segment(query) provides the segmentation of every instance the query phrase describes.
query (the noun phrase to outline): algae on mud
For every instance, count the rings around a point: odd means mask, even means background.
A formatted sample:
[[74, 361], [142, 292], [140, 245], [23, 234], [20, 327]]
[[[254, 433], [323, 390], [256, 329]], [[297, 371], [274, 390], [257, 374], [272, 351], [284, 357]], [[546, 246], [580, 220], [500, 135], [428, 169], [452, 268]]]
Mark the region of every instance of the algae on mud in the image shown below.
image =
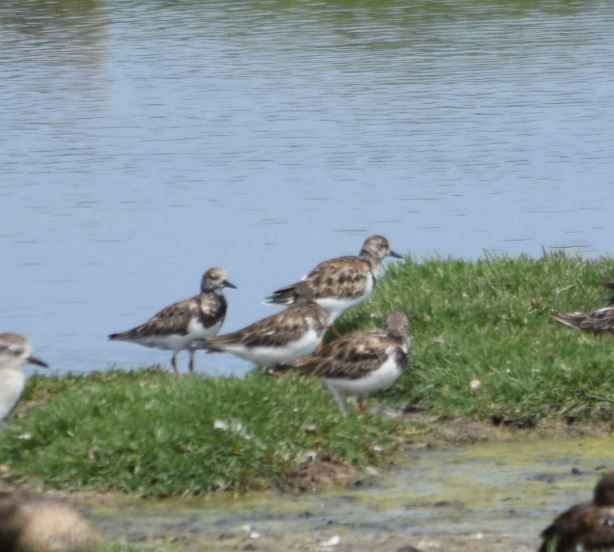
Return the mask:
[[[112, 490], [144, 496], [196, 495], [221, 490], [232, 491], [317, 485], [318, 477], [310, 471], [313, 457], [338, 466], [360, 468], [390, 460], [394, 446], [412, 428], [403, 422], [375, 415], [352, 416], [342, 421], [332, 399], [318, 381], [289, 376], [277, 381], [257, 372], [243, 379], [188, 377], [176, 381], [167, 373], [155, 369], [129, 372], [105, 371], [86, 376], [36, 377], [29, 382], [27, 399], [42, 403], [11, 423], [0, 435], [0, 457], [12, 481], [39, 480], [45, 486], [58, 488]], [[436, 259], [391, 266], [369, 300], [342, 316], [339, 326], [345, 332], [381, 324], [389, 310], [400, 308], [410, 317], [415, 344], [409, 368], [393, 388], [369, 401], [394, 407], [417, 406], [438, 418], [458, 417], [488, 422], [495, 415], [509, 419], [564, 420], [586, 424], [612, 422], [614, 391], [610, 375], [614, 352], [612, 337], [584, 336], [549, 319], [550, 307], [574, 310], [597, 306], [607, 297], [597, 284], [613, 277], [613, 259], [590, 261], [558, 254], [536, 259], [487, 257], [477, 262]], [[475, 378], [482, 382], [478, 389], [469, 385]]]
[[475, 443], [461, 447], [447, 446], [436, 449], [421, 447], [406, 450], [402, 464], [383, 475], [372, 485], [297, 495], [269, 492], [252, 493], [237, 500], [227, 495], [159, 500], [140, 500], [119, 496], [82, 496], [81, 500], [111, 539], [118, 541], [122, 533], [140, 544], [138, 550], [164, 550], [168, 552], [241, 550], [245, 548], [281, 552], [286, 550], [309, 551], [323, 549], [318, 545], [336, 535], [340, 536], [339, 549], [346, 551], [380, 550], [384, 552], [396, 552], [404, 546], [424, 550], [454, 552], [474, 550], [530, 552], [536, 550], [540, 532], [557, 513], [574, 503], [589, 498], [595, 481], [610, 460], [611, 436], [558, 438], [545, 442], [533, 431], [527, 440], [518, 432], [507, 441]]

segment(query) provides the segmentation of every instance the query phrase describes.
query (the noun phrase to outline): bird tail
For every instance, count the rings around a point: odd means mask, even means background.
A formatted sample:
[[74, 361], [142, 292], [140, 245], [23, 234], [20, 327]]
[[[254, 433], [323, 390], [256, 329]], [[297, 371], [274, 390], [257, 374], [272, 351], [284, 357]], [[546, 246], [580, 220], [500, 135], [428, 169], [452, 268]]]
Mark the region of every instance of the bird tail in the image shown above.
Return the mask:
[[294, 303], [296, 299], [295, 287], [296, 286], [292, 285], [287, 287], [279, 289], [275, 291], [269, 296], [265, 298], [265, 303], [269, 304], [286, 305], [290, 305]]
[[563, 324], [572, 328], [579, 329], [581, 324], [586, 318], [586, 314], [580, 312], [568, 313], [561, 311], [556, 310], [552, 310], [550, 314], [554, 319]]

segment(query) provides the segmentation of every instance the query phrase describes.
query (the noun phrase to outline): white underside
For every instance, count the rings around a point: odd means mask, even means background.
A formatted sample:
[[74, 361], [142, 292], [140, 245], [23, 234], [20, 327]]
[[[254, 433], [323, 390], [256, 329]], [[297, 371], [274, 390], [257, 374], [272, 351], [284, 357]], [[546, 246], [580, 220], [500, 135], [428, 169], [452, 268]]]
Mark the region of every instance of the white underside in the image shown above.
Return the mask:
[[373, 289], [374, 278], [370, 277], [367, 281], [367, 285], [363, 291], [363, 294], [354, 298], [345, 298], [331, 297], [319, 298], [315, 301], [327, 312], [328, 318], [328, 325], [332, 324], [344, 311], [364, 301], [371, 293]]
[[4, 368], [0, 370], [0, 422], [11, 412], [24, 390], [26, 378], [25, 374], [19, 369]]
[[258, 347], [248, 348], [241, 344], [233, 345], [225, 345], [224, 350], [239, 357], [259, 365], [268, 365], [283, 364], [300, 357], [311, 354], [317, 346], [321, 338], [314, 329], [310, 330], [299, 339], [282, 347]]
[[393, 385], [401, 374], [401, 370], [397, 365], [393, 356], [390, 356], [378, 369], [361, 378], [353, 380], [337, 378], [329, 378], [325, 380], [333, 385], [340, 393], [361, 396], [366, 396], [376, 391], [386, 389]]
[[190, 322], [188, 328], [188, 332], [186, 335], [174, 334], [163, 336], [148, 336], [130, 340], [144, 346], [166, 350], [170, 350], [175, 353], [187, 349], [194, 340], [217, 335], [222, 325], [222, 321], [206, 329], [197, 318], [193, 318]]

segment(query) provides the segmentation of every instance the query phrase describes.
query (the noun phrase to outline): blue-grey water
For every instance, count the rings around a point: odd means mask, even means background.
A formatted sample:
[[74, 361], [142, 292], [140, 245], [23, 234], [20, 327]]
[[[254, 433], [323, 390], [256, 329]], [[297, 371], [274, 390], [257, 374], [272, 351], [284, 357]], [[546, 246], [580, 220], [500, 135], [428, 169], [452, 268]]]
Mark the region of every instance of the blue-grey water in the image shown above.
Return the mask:
[[[614, 2], [604, 1], [397, 0], [264, 1], [140, 0], [3, 0], [0, 6], [0, 328], [30, 335], [37, 354], [60, 372], [168, 362], [168, 353], [106, 341], [106, 334], [139, 324], [166, 304], [197, 293], [201, 273], [210, 266], [223, 266], [239, 289], [227, 292], [230, 304], [225, 330], [233, 330], [273, 311], [261, 303], [268, 292], [301, 276], [322, 258], [357, 252], [366, 235], [384, 233], [397, 251], [419, 258], [435, 255], [477, 258], [485, 251], [536, 255], [562, 247], [589, 257], [611, 254], [614, 136]], [[233, 358], [200, 355], [198, 371], [242, 373], [249, 365]]]

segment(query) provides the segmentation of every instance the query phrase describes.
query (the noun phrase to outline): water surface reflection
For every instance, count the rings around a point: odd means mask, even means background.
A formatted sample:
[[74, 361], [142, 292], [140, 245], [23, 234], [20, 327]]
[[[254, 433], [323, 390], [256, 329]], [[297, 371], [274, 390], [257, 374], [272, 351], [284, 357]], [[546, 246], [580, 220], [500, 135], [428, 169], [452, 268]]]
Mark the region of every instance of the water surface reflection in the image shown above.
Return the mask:
[[[136, 325], [166, 304], [197, 292], [200, 275], [209, 266], [222, 265], [240, 289], [230, 297], [229, 331], [271, 312], [260, 301], [273, 289], [291, 281], [325, 257], [357, 252], [367, 234], [385, 233], [395, 249], [419, 257], [435, 254], [476, 258], [485, 250], [538, 255], [545, 249], [565, 247], [591, 257], [611, 253], [609, 208], [614, 130], [614, 6], [607, 2], [500, 2], [480, 0], [403, 3], [399, 1], [265, 2], [10, 0], [0, 5], [0, 127], [0, 241], [6, 273], [0, 303], [5, 328], [28, 334], [57, 370], [89, 370], [117, 363], [122, 366], [166, 361], [165, 353], [106, 343], [105, 334]], [[198, 364], [217, 373], [247, 368], [236, 359], [205, 357]]]

